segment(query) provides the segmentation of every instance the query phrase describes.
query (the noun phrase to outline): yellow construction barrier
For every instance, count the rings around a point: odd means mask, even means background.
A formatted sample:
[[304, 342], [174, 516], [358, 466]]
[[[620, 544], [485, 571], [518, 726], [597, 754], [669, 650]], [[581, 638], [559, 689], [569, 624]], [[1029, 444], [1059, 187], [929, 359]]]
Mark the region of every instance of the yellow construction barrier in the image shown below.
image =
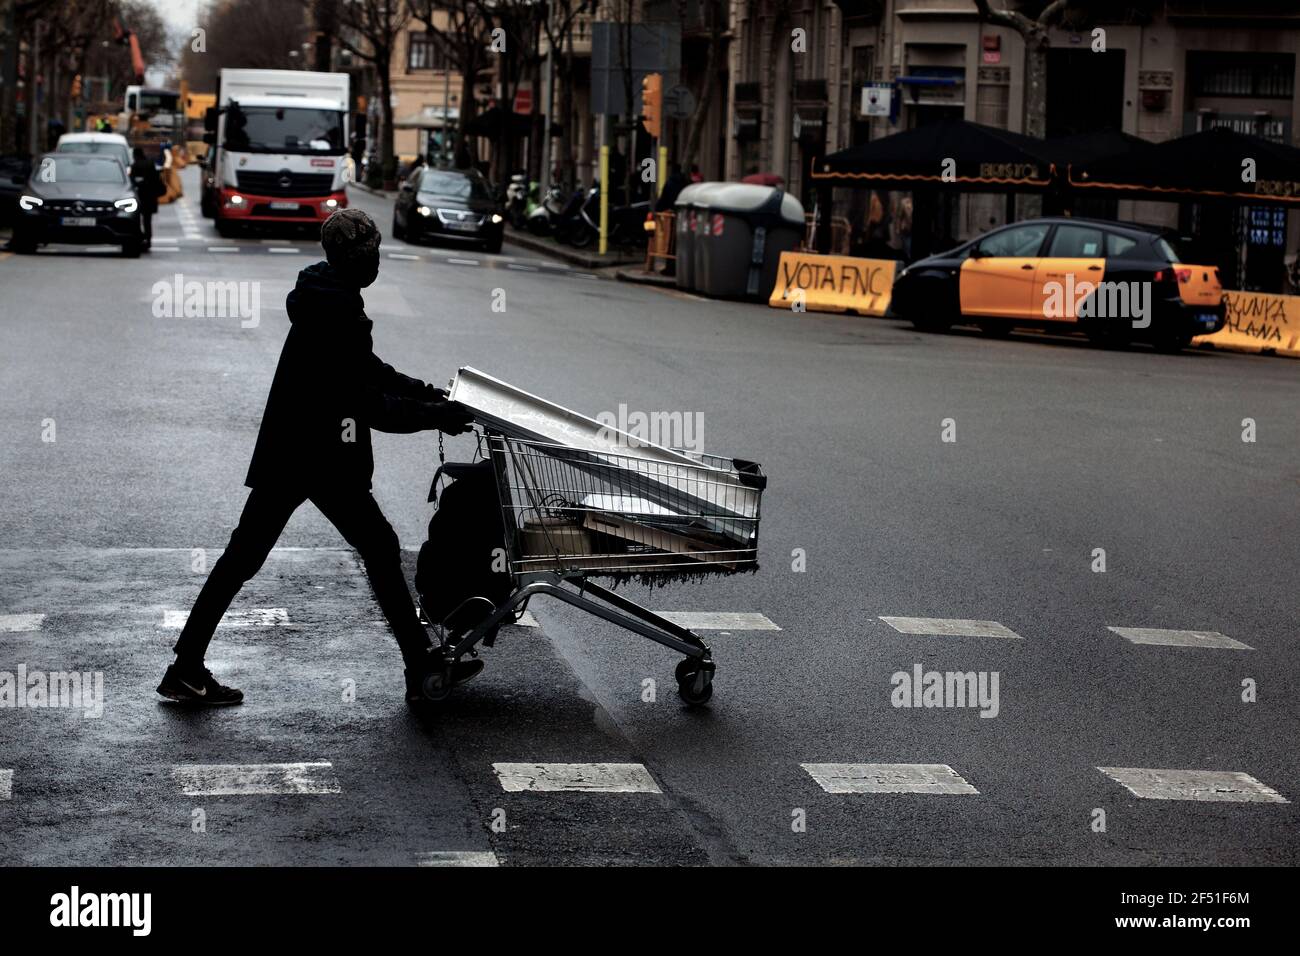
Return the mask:
[[1223, 329], [1211, 335], [1199, 336], [1193, 339], [1193, 345], [1208, 345], [1231, 350], [1257, 352], [1271, 351], [1287, 357], [1300, 358], [1300, 297], [1254, 292], [1224, 291], [1226, 321]]
[[781, 252], [776, 282], [769, 299], [769, 305], [775, 308], [840, 313], [853, 311], [861, 315], [884, 316], [891, 299], [896, 262], [853, 257], [821, 255], [794, 251]]

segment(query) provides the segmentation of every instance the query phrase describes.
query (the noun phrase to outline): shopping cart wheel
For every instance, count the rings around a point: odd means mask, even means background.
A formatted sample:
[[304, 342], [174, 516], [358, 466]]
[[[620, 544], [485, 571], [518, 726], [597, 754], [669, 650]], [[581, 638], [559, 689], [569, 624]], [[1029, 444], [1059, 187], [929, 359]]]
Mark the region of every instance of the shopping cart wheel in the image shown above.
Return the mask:
[[707, 703], [712, 695], [712, 684], [715, 667], [713, 661], [704, 661], [691, 658], [686, 658], [677, 665], [675, 672], [679, 695], [689, 705], [701, 705]]
[[430, 701], [439, 702], [445, 700], [450, 694], [453, 688], [449, 670], [441, 669], [429, 673], [425, 676], [422, 687], [424, 697]]

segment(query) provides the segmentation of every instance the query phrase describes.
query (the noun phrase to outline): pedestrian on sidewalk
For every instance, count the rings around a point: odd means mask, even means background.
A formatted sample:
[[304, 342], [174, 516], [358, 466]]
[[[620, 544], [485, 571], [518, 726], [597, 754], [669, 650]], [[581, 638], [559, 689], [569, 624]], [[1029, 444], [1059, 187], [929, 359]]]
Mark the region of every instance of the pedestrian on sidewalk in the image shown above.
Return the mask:
[[[377, 600], [397, 640], [406, 665], [407, 701], [419, 700], [424, 676], [441, 666], [417, 614], [401, 568], [399, 542], [371, 493], [373, 462], [370, 429], [407, 434], [431, 428], [455, 435], [469, 430], [473, 416], [443, 390], [397, 372], [373, 354], [371, 328], [360, 291], [376, 280], [380, 262], [380, 233], [372, 219], [358, 208], [336, 211], [322, 226], [321, 241], [327, 259], [302, 270], [286, 304], [291, 326], [278, 363], [245, 484], [251, 488], [237, 528], [201, 590], [174, 647], [177, 659], [166, 671], [157, 692], [175, 701], [204, 705], [239, 704], [243, 692], [217, 683], [203, 661], [217, 625], [238, 591], [259, 570], [296, 508], [310, 500], [359, 554]], [[481, 671], [482, 661], [457, 663], [452, 683], [463, 683]]]
[[158, 199], [166, 192], [165, 187], [154, 163], [146, 157], [142, 147], [134, 147], [133, 152], [133, 160], [130, 170], [130, 176], [136, 193], [144, 236], [144, 249], [150, 249], [152, 234], [152, 217], [157, 213]]

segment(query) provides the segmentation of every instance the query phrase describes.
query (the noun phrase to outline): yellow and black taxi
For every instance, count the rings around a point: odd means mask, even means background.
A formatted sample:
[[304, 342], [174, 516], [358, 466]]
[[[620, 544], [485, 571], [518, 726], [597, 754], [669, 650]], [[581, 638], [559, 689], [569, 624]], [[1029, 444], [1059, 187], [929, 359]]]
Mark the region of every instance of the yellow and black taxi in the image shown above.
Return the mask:
[[1102, 344], [1121, 345], [1133, 340], [1146, 341], [1162, 350], [1175, 351], [1188, 345], [1194, 336], [1216, 332], [1224, 325], [1223, 289], [1216, 266], [1190, 264], [1178, 239], [1167, 230], [1135, 224], [1062, 217], [1033, 219], [998, 228], [943, 253], [916, 261], [896, 275], [891, 310], [923, 330], [943, 331], [956, 324], [974, 323], [989, 334], [1002, 335], [1016, 326], [1081, 331]]

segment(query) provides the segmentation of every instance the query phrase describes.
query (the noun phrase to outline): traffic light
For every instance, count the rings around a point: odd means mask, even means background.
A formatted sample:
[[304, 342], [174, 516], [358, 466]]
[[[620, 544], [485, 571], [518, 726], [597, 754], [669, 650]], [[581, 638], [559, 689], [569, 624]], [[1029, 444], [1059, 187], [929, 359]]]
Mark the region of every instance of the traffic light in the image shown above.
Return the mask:
[[70, 95], [72, 99], [80, 99], [82, 92], [82, 74], [76, 74], [72, 81]]
[[662, 100], [662, 75], [657, 73], [645, 74], [642, 80], [642, 121], [646, 130], [653, 138], [658, 139], [661, 134]]

